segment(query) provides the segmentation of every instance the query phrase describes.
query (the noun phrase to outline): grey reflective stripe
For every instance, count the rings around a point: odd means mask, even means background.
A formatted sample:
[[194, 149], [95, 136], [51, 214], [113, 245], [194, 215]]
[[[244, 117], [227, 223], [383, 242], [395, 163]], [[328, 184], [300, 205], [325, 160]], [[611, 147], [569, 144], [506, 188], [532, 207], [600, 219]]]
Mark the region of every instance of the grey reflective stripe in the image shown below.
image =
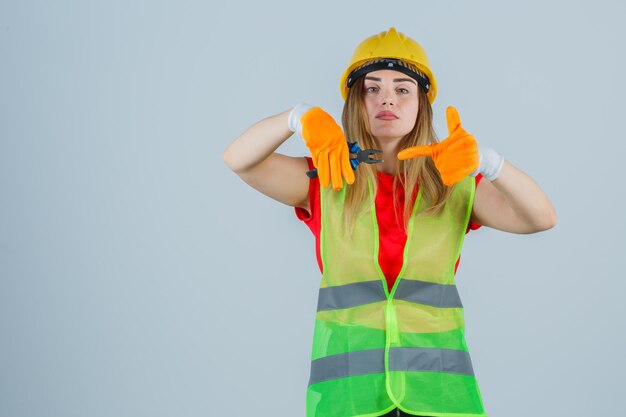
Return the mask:
[[385, 372], [384, 359], [384, 349], [374, 349], [372, 350], [363, 350], [328, 356], [312, 361], [311, 366], [309, 385], [333, 379], [359, 375]]
[[390, 348], [389, 357], [389, 371], [426, 371], [474, 375], [470, 357], [468, 352], [459, 350], [430, 348], [419, 348], [398, 347], [394, 348]]
[[317, 311], [320, 311], [347, 308], [386, 300], [386, 296], [382, 284], [382, 280], [379, 279], [374, 281], [359, 282], [338, 286], [320, 288], [319, 293]]
[[[468, 352], [450, 349], [405, 347], [390, 347], [389, 352], [389, 371], [424, 371], [474, 375], [470, 357]], [[384, 349], [357, 351], [328, 356], [312, 361], [311, 366], [309, 385], [333, 379], [366, 374], [385, 372], [384, 361]]]
[[395, 293], [394, 298], [442, 308], [463, 307], [457, 289], [455, 285], [446, 285], [428, 282], [405, 279], [401, 279]]

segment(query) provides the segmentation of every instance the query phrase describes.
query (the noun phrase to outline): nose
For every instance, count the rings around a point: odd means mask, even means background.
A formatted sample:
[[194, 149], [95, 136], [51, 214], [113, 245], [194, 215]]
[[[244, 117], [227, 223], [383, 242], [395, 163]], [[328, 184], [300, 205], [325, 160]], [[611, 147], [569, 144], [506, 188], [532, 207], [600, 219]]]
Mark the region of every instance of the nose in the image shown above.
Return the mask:
[[395, 101], [391, 96], [387, 96], [387, 98], [383, 98], [382, 102], [380, 103], [384, 106], [388, 105], [390, 106], [394, 106], [395, 102]]
[[385, 89], [381, 95], [381, 105], [386, 106], [394, 106], [395, 104], [395, 98], [393, 94], [393, 90]]

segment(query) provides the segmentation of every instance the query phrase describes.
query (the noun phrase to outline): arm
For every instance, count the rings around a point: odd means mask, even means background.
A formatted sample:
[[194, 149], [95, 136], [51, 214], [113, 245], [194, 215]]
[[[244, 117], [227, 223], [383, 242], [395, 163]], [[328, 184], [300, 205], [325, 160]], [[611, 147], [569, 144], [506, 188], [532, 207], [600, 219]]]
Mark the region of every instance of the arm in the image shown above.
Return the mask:
[[505, 160], [501, 170], [496, 179], [492, 181], [484, 179], [477, 186], [471, 218], [474, 222], [503, 231], [521, 234], [528, 234], [543, 231], [555, 227], [557, 220], [556, 211], [546, 195], [536, 182], [529, 176]]
[[284, 112], [261, 120], [250, 127], [229, 145], [223, 155], [223, 159], [229, 168], [233, 171], [245, 182], [260, 192], [278, 201], [290, 206], [308, 207], [308, 196], [309, 178], [305, 175], [309, 165], [304, 157], [292, 157], [273, 152], [294, 133], [288, 128], [288, 119], [291, 109]]
[[449, 105], [446, 110], [449, 137], [441, 142], [425, 146], [416, 146], [405, 149], [398, 153], [398, 159], [402, 160], [416, 157], [431, 156], [445, 184], [449, 186], [469, 174], [473, 176], [479, 173], [486, 179], [480, 181], [476, 189], [470, 221], [510, 233], [529, 234], [553, 228], [556, 223], [556, 212], [546, 195], [532, 178], [516, 168], [491, 148], [479, 146], [475, 138], [462, 128], [457, 110]]

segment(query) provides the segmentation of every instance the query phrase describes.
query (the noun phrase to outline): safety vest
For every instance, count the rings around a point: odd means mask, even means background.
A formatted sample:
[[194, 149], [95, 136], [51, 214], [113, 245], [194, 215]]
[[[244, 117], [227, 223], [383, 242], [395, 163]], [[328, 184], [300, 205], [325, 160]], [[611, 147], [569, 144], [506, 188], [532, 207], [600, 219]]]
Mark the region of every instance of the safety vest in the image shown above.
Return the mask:
[[352, 241], [341, 235], [342, 210], [346, 194], [345, 182], [341, 191], [333, 191], [332, 187], [320, 188], [321, 222], [320, 248], [323, 270], [319, 292], [312, 348], [310, 378], [306, 395], [307, 417], [332, 417], [381, 416], [396, 407], [414, 415], [456, 417], [467, 416], [486, 416], [464, 335], [464, 310], [454, 282], [455, 264], [460, 254], [471, 212], [475, 189], [475, 179], [468, 176], [454, 186], [442, 212], [435, 216], [420, 215], [428, 206], [419, 189], [411, 216], [403, 256], [403, 266], [393, 287], [389, 290], [378, 260], [379, 239], [373, 189], [369, 181], [369, 206], [357, 220]]

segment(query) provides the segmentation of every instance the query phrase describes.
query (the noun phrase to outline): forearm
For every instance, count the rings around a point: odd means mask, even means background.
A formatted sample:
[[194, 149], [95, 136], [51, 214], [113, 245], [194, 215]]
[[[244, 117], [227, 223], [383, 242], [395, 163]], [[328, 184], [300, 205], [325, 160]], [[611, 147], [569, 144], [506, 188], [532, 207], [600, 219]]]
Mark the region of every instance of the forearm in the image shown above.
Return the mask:
[[519, 217], [532, 226], [540, 230], [544, 230], [553, 227], [556, 223], [556, 213], [554, 208], [547, 196], [537, 183], [529, 176], [505, 160], [501, 170], [497, 178], [491, 182]]
[[229, 145], [223, 155], [223, 159], [230, 169], [236, 172], [245, 171], [255, 166], [264, 160], [294, 133], [288, 127], [288, 119], [291, 109], [284, 112], [261, 120], [250, 127]]

